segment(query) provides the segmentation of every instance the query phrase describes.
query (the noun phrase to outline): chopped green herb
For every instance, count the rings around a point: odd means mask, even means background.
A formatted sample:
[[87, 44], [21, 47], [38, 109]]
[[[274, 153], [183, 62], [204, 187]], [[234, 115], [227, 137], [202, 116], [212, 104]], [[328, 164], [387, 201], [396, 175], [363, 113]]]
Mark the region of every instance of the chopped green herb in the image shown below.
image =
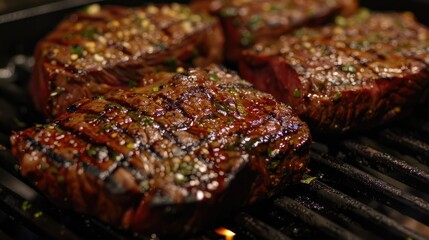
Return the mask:
[[295, 88], [293, 94], [294, 97], [297, 98], [301, 97], [301, 91], [297, 88]]
[[318, 178], [316, 177], [308, 177], [310, 178], [303, 179], [302, 178], [301, 183], [308, 184], [309, 184], [316, 179]]
[[250, 19], [248, 24], [248, 28], [252, 30], [254, 30], [258, 29], [258, 28], [262, 23], [263, 22], [261, 17], [258, 15], [253, 15]]
[[170, 71], [176, 71], [177, 67], [178, 67], [178, 63], [177, 59], [173, 57], [169, 57], [164, 63], [164, 64], [168, 69]]
[[34, 215], [34, 218], [38, 218], [42, 216], [43, 214], [43, 212], [41, 211], [37, 211], [39, 212], [34, 213], [33, 217]]
[[228, 89], [230, 93], [238, 93], [237, 89], [234, 87], [232, 87]]
[[111, 102], [107, 103], [104, 107], [105, 110], [116, 109], [124, 110], [125, 108], [125, 107], [118, 103], [114, 102]]
[[57, 178], [57, 182], [59, 183], [63, 183], [65, 180], [64, 176], [60, 175], [58, 175]]
[[17, 117], [13, 118], [13, 120], [15, 123], [17, 127], [22, 128], [26, 127], [27, 126], [26, 123], [25, 123], [21, 121], [17, 118], [15, 118]]
[[280, 159], [274, 159], [269, 162], [268, 163], [266, 166], [267, 169], [270, 170], [275, 170], [280, 164]]
[[64, 131], [57, 125], [56, 124], [54, 128], [58, 133], [62, 134]]
[[153, 126], [153, 122], [154, 123], [152, 118], [148, 116], [144, 116], [144, 121], [147, 125], [152, 126]]
[[175, 176], [175, 183], [179, 185], [186, 183], [188, 181], [187, 176], [186, 178], [183, 174], [179, 173], [176, 173]]
[[20, 166], [17, 164], [15, 164], [14, 167], [15, 171], [19, 171], [20, 170]]
[[110, 130], [112, 126], [113, 125], [109, 123], [101, 126], [100, 125], [99, 132], [108, 132], [108, 130]]
[[135, 88], [137, 86], [137, 82], [132, 80], [131, 81], [130, 80], [128, 84], [129, 88]]
[[71, 54], [75, 54], [80, 57], [83, 56], [84, 49], [81, 45], [75, 44], [76, 45], [72, 45], [71, 48]]
[[95, 157], [96, 156], [98, 151], [98, 147], [92, 146], [87, 150], [87, 152], [88, 156], [93, 157]]
[[214, 73], [210, 73], [208, 74], [211, 81], [215, 82], [220, 80], [221, 79], [217, 76], [218, 75]]
[[268, 148], [268, 155], [271, 159], [272, 158], [279, 154], [280, 150], [277, 148], [274, 149]]
[[255, 138], [251, 139], [248, 140], [248, 141], [243, 144], [244, 148], [246, 149], [250, 149], [254, 147], [256, 147], [257, 143], [259, 143], [259, 139]]
[[125, 146], [129, 149], [133, 149], [135, 145], [135, 144], [131, 142], [129, 143]]
[[155, 92], [159, 92], [160, 90], [159, 86], [154, 86], [153, 88], [152, 86], [152, 91]]
[[325, 88], [326, 87], [324, 82], [317, 82], [316, 85], [319, 90], [324, 90]]
[[48, 166], [46, 162], [42, 162], [40, 166], [41, 170], [46, 170]]
[[65, 89], [61, 87], [56, 87], [50, 94], [51, 97], [57, 96], [58, 95], [66, 91], [65, 90]]
[[236, 16], [237, 14], [237, 9], [233, 7], [229, 7], [224, 9], [220, 12], [220, 15], [223, 17], [229, 17]]
[[245, 115], [247, 114], [246, 109], [241, 101], [237, 99], [237, 109], [240, 115]]
[[86, 38], [90, 40], [95, 40], [95, 36], [100, 33], [99, 32], [95, 27], [91, 26], [88, 26], [90, 27], [86, 27], [81, 33], [81, 36]]
[[177, 169], [179, 173], [181, 173], [185, 175], [191, 175], [193, 172], [193, 168], [192, 164], [186, 162], [182, 162], [178, 165], [178, 169]]
[[196, 58], [196, 57], [200, 56], [200, 53], [198, 49], [196, 48], [195, 47], [192, 51], [192, 58]]
[[342, 96], [341, 92], [338, 92], [334, 94], [332, 98], [334, 102], [340, 101], [339, 100], [343, 97]]
[[271, 4], [270, 7], [269, 11], [270, 10], [272, 12], [276, 12], [281, 10], [283, 8], [281, 7], [277, 4]]
[[49, 172], [53, 174], [54, 174], [58, 173], [58, 171], [57, 167], [53, 166], [52, 166], [48, 169], [48, 173]]
[[240, 41], [241, 45], [246, 46], [250, 46], [253, 42], [254, 39], [252, 35], [249, 31], [246, 31], [242, 32]]
[[351, 64], [346, 64], [341, 66], [341, 70], [348, 73], [355, 73], [357, 69], [356, 69], [355, 65]]
[[335, 19], [335, 22], [337, 26], [343, 27], [347, 26], [348, 22], [348, 21], [345, 17], [341, 16], [337, 16]]
[[28, 201], [24, 201], [23, 203], [22, 201], [21, 208], [23, 211], [26, 211], [31, 208], [32, 204]]
[[230, 125], [234, 120], [234, 118], [230, 116], [229, 116], [227, 121], [226, 122], [227, 125]]
[[149, 182], [146, 180], [142, 181], [141, 181], [139, 185], [139, 187], [143, 190], [141, 191], [145, 191], [149, 190]]
[[159, 43], [155, 43], [154, 46], [160, 48], [162, 50], [167, 50], [168, 48], [166, 44], [161, 42]]
[[213, 103], [214, 107], [219, 111], [221, 111], [222, 114], [225, 115], [229, 112], [227, 107], [225, 106], [220, 102], [216, 100], [214, 100]]
[[369, 9], [365, 8], [361, 8], [355, 16], [354, 14], [354, 18], [357, 19], [357, 20], [362, 22], [368, 20], [371, 15], [371, 11]]

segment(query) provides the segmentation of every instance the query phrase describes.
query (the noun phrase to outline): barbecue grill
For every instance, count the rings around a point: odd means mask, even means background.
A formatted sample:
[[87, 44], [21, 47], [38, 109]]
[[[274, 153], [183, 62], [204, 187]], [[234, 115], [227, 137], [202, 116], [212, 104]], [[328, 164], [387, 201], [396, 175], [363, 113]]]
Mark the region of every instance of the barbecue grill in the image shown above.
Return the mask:
[[[237, 210], [237, 214], [224, 220], [218, 227], [235, 233], [234, 239], [416, 239], [429, 239], [429, 106], [426, 104], [419, 107], [412, 116], [371, 132], [340, 137], [330, 137], [315, 135], [311, 153], [310, 171], [306, 174], [300, 184], [288, 188], [277, 196], [256, 205]], [[26, 88], [32, 65], [31, 52], [36, 41], [48, 31], [67, 13], [92, 1], [66, 0], [60, 2], [48, 1], [41, 5], [26, 9], [0, 15], [0, 30], [2, 37], [0, 48], [0, 239], [133, 239], [158, 239], [157, 234], [137, 235], [108, 226], [92, 218], [67, 210], [56, 208], [44, 197], [31, 187], [31, 184], [18, 175], [16, 162], [10, 152], [9, 135], [12, 130], [23, 128], [44, 120], [33, 110]], [[429, 25], [429, 17], [424, 11], [429, 8], [429, 1], [420, 0], [406, 1], [366, 1], [362, 3], [372, 9], [391, 10], [409, 10], [415, 12], [421, 22]], [[213, 228], [191, 239], [228, 239], [230, 236], [221, 236]]]

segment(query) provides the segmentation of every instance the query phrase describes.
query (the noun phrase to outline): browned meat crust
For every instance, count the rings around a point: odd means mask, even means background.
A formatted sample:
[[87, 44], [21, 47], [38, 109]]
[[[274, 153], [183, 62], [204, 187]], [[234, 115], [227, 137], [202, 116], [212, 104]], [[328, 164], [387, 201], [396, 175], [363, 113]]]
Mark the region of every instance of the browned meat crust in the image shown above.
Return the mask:
[[426, 95], [429, 83], [428, 73], [429, 55], [429, 30], [416, 22], [410, 13], [394, 14], [371, 13], [364, 9], [358, 14], [350, 18], [337, 17], [336, 23], [322, 28], [297, 30], [293, 34], [284, 36], [274, 43], [261, 43], [245, 53], [240, 65], [240, 71], [243, 77], [251, 81], [259, 89], [274, 94], [278, 99], [290, 104], [307, 123], [316, 131], [339, 133], [351, 130], [368, 129], [382, 124], [407, 113]]
[[223, 26], [226, 41], [225, 48], [225, 57], [229, 62], [234, 64], [238, 62], [242, 50], [251, 46], [255, 43], [263, 39], [275, 39], [284, 34], [304, 25], [317, 25], [325, 22], [337, 14], [349, 15], [357, 10], [358, 0], [251, 0], [194, 0], [191, 6], [195, 9], [208, 12], [220, 18]]
[[234, 74], [213, 66], [204, 70], [195, 69], [181, 73], [156, 73], [146, 77], [147, 87], [113, 91], [98, 98], [81, 100], [51, 123], [34, 127], [14, 134], [11, 138], [13, 154], [19, 159], [22, 175], [32, 180], [35, 186], [59, 205], [71, 207], [77, 211], [96, 216], [106, 222], [141, 232], [156, 232], [162, 234], [172, 235], [195, 231], [212, 224], [220, 217], [228, 216], [231, 210], [248, 202], [253, 202], [272, 195], [281, 188], [300, 179], [309, 160], [310, 133], [308, 127], [284, 104], [278, 102], [270, 95], [253, 89], [251, 85]]
[[119, 88], [124, 88], [141, 84], [141, 77], [148, 72], [174, 69], [180, 66], [204, 66], [210, 63], [218, 63], [222, 61], [223, 38], [221, 27], [215, 19], [205, 15], [196, 14], [186, 6], [177, 4], [158, 6], [151, 5], [143, 8], [109, 7], [98, 8], [94, 6], [77, 12], [60, 23], [58, 27], [38, 44], [35, 53], [35, 66], [31, 86], [32, 95], [37, 108], [47, 116], [52, 117], [64, 112], [67, 106], [84, 97], [101, 95], [112, 89]]

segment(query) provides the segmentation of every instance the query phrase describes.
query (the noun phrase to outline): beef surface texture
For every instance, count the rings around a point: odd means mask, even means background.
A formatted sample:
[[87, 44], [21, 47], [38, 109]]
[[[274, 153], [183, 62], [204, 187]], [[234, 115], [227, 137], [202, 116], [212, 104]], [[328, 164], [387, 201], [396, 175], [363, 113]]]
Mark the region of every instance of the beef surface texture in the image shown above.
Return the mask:
[[223, 37], [221, 28], [216, 19], [206, 15], [195, 14], [187, 6], [176, 4], [158, 6], [152, 5], [139, 8], [130, 8], [114, 6], [101, 7], [93, 5], [72, 15], [63, 21], [47, 36], [38, 43], [35, 53], [35, 66], [31, 86], [32, 95], [37, 108], [49, 117], [58, 116], [72, 103], [84, 97], [101, 95], [112, 89], [141, 85], [142, 76], [148, 72], [164, 70], [175, 70], [180, 66], [205, 66], [209, 63], [217, 63], [222, 62]]
[[103, 96], [82, 100], [72, 105], [66, 112], [48, 124], [37, 126], [14, 134], [11, 138], [13, 155], [19, 159], [21, 174], [31, 180], [36, 187], [56, 203], [96, 217], [108, 223], [141, 232], [153, 232], [170, 235], [189, 233], [211, 225], [217, 219], [228, 216], [231, 210], [237, 211], [241, 205], [268, 197], [289, 184], [297, 182], [305, 171], [309, 156], [310, 135], [308, 127], [285, 104], [277, 102], [272, 96], [254, 89], [251, 84], [241, 79], [235, 74], [214, 66], [203, 69], [193, 69], [180, 73], [155, 73], [147, 76], [148, 85], [144, 87], [113, 91]]
[[339, 14], [347, 15], [353, 13], [357, 8], [358, 0], [308, 0], [304, 1], [300, 0], [193, 0], [192, 7], [200, 11], [205, 11], [221, 19], [224, 31], [226, 41], [225, 48], [225, 54], [227, 61], [234, 64], [239, 60], [242, 49], [248, 48], [261, 39], [267, 39], [277, 38], [281, 35], [304, 25], [316, 25], [324, 23], [333, 18], [334, 15]]
[[401, 116], [405, 116], [420, 100], [426, 96], [429, 83], [428, 73], [429, 55], [429, 34], [428, 29], [416, 22], [410, 13], [372, 13], [363, 8], [359, 13], [349, 18], [338, 17], [335, 24], [315, 29], [303, 28], [272, 43], [261, 43], [245, 53], [240, 64], [240, 73], [261, 90], [272, 93], [278, 99], [292, 106], [303, 120], [309, 124], [311, 129], [320, 132], [341, 133], [371, 128], [382, 124]]

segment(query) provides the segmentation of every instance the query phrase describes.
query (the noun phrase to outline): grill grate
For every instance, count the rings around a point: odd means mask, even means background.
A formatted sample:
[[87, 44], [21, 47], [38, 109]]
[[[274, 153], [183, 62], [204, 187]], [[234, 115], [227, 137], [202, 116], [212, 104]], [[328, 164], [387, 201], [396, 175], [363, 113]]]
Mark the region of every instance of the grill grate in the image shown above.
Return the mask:
[[[391, 238], [414, 239], [427, 239], [429, 226], [429, 166], [428, 162], [429, 150], [429, 117], [424, 114], [416, 114], [410, 118], [398, 123], [401, 127], [389, 127], [376, 132], [334, 140], [317, 137], [311, 151], [310, 171], [302, 183], [288, 188], [277, 197], [257, 205], [243, 209], [239, 214], [225, 223], [225, 227], [237, 233], [234, 239], [302, 239], [313, 238], [358, 239], [380, 239]], [[9, 123], [1, 126], [0, 143], [3, 148], [0, 152], [0, 238], [5, 239], [25, 239], [30, 237], [36, 239], [80, 239], [84, 238], [103, 239], [157, 239], [156, 235], [138, 236], [107, 226], [91, 218], [69, 211], [55, 208], [24, 179], [20, 177], [16, 169], [16, 163], [9, 150], [9, 142], [8, 137], [12, 129], [18, 129], [41, 119], [33, 111], [24, 89], [16, 87], [28, 78], [32, 61], [23, 55], [12, 58], [7, 66], [14, 71], [0, 82], [0, 109], [16, 109], [10, 112], [0, 112]], [[223, 239], [213, 231], [208, 231], [193, 239]], [[420, 223], [424, 231], [411, 230], [406, 226], [406, 222]], [[31, 119], [22, 123], [20, 119]], [[22, 96], [17, 102], [16, 96]]]
[[[234, 239], [429, 239], [429, 163], [429, 107], [426, 105], [409, 118], [388, 127], [369, 133], [337, 139], [316, 136], [311, 152], [310, 172], [304, 177], [305, 181], [295, 186], [291, 186], [274, 198], [250, 207], [244, 208], [234, 217], [224, 222], [221, 226], [236, 232]], [[24, 179], [16, 172], [16, 163], [10, 152], [9, 136], [11, 131], [43, 121], [33, 110], [26, 88], [32, 65], [32, 58], [24, 55], [9, 56], [1, 53], [0, 58], [0, 239], [158, 239], [156, 235], [139, 236], [110, 227], [91, 218], [70, 211], [55, 208]], [[422, 5], [427, 6], [423, 0], [402, 3], [408, 6], [412, 2], [416, 12], [420, 19], [429, 21]], [[212, 229], [191, 238], [197, 240], [224, 239]], [[382, 8], [378, 4], [393, 4], [388, 1], [365, 1], [370, 7]], [[399, 9], [405, 8], [398, 2], [391, 7]], [[29, 35], [32, 40], [41, 37]]]

